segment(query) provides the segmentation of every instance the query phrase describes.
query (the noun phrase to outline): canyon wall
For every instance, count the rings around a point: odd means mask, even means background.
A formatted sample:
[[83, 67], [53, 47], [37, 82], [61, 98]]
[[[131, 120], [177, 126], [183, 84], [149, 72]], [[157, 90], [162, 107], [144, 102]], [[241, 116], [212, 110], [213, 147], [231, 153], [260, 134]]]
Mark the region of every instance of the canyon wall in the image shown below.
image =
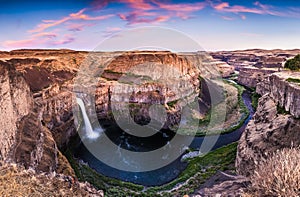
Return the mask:
[[1, 127], [0, 134], [1, 146], [0, 148], [2, 161], [14, 161], [22, 164], [27, 167], [31, 167], [39, 171], [52, 171], [56, 169], [57, 161], [57, 150], [55, 141], [53, 140], [51, 132], [41, 124], [38, 118], [34, 102], [31, 95], [29, 87], [22, 76], [10, 65], [1, 61], [0, 64], [0, 75], [1, 79], [0, 90], [1, 97], [0, 109], [1, 107], [0, 120]]
[[260, 82], [266, 77], [270, 74], [278, 71], [278, 69], [259, 69], [255, 67], [242, 67], [244, 68], [240, 68], [239, 73], [237, 80], [239, 84], [243, 85], [250, 88], [255, 88], [259, 82]]
[[300, 116], [300, 88], [299, 83], [288, 82], [287, 80], [288, 78], [292, 78], [299, 79], [300, 77], [300, 73], [296, 72], [291, 72], [287, 71], [285, 72], [275, 73], [271, 75], [257, 85], [256, 92], [261, 95], [268, 93], [272, 99], [292, 115], [297, 118], [299, 118]]
[[19, 121], [25, 116], [29, 114], [30, 108], [32, 102], [30, 98], [30, 91], [27, 85], [22, 77], [17, 75], [13, 67], [8, 64], [4, 62], [0, 61], [0, 109], [0, 129], [1, 127], [0, 138], [1, 142], [0, 149], [1, 154], [0, 159], [4, 160], [8, 159], [9, 154], [16, 141], [16, 134]]
[[[166, 127], [178, 123], [180, 119], [180, 99], [187, 101], [198, 96], [200, 84], [199, 77], [200, 72], [199, 65], [193, 65], [190, 58], [169, 52], [122, 52], [105, 53], [99, 52], [91, 53], [66, 50], [18, 50], [9, 52], [0, 52], [1, 70], [1, 79], [0, 90], [1, 98], [1, 128], [0, 137], [2, 141], [1, 148], [1, 160], [12, 160], [23, 164], [27, 167], [31, 167], [39, 171], [53, 171], [57, 169], [59, 148], [64, 148], [68, 143], [69, 139], [77, 133], [73, 112], [77, 107], [74, 103], [75, 94], [83, 97], [89, 115], [93, 115], [89, 108], [92, 104], [96, 109], [96, 118], [110, 119], [114, 118], [111, 113], [112, 107], [120, 111], [125, 107], [120, 104], [126, 102], [131, 103], [130, 114], [136, 122], [140, 122], [149, 116], [149, 106], [153, 104], [159, 104], [165, 107], [168, 115]], [[83, 80], [83, 85], [89, 84], [74, 94], [78, 80]], [[91, 86], [95, 87], [95, 92], [87, 92]], [[82, 75], [77, 74], [84, 69], [88, 71]], [[93, 76], [94, 80], [85, 82], [90, 79], [87, 75]], [[90, 98], [94, 99], [95, 103], [89, 103]], [[138, 105], [142, 106], [136, 111]]]
[[[282, 72], [272, 74], [257, 85], [256, 91], [262, 96], [259, 101], [257, 110], [252, 120], [248, 124], [239, 142], [236, 161], [236, 167], [239, 174], [248, 176], [252, 174], [255, 167], [262, 159], [266, 159], [276, 151], [283, 148], [298, 147], [300, 144], [300, 122], [299, 115], [300, 91], [299, 93], [300, 88], [299, 84], [286, 81], [287, 78], [292, 77], [299, 78], [299, 73]], [[286, 112], [282, 113], [278, 108], [279, 107], [285, 108]]]
[[[109, 53], [103, 52], [94, 52], [90, 53], [78, 51], [64, 50], [18, 50], [9, 52], [0, 52], [1, 72], [0, 97], [2, 101], [0, 119], [1, 128], [0, 137], [3, 142], [0, 148], [1, 152], [1, 160], [9, 159], [33, 168], [39, 171], [55, 171], [59, 164], [59, 148], [65, 148], [70, 138], [78, 133], [76, 126], [80, 125], [81, 121], [74, 118], [73, 110], [78, 108], [74, 101], [75, 96], [81, 96], [85, 103], [88, 115], [95, 118], [92, 122], [102, 118], [111, 120], [119, 118], [112, 113], [113, 109], [121, 114], [131, 116], [136, 123], [144, 123], [150, 120], [150, 106], [157, 103], [165, 109], [167, 117], [164, 128], [171, 128], [180, 122], [181, 116], [180, 111], [185, 104], [191, 102], [202, 102], [205, 109], [201, 113], [205, 114], [209, 107], [209, 98], [199, 98], [201, 79], [199, 75], [206, 78], [221, 77], [217, 74], [227, 74], [232, 71], [232, 67], [225, 66], [224, 72], [219, 72], [218, 67], [214, 69], [214, 64], [210, 64], [211, 59], [207, 58], [206, 64], [202, 63], [203, 57], [196, 53], [190, 54], [177, 54], [166, 51], [157, 51], [113, 52]], [[152, 118], [160, 119], [162, 114], [152, 114]], [[123, 103], [129, 103], [129, 113], [125, 109]], [[93, 112], [90, 108], [97, 109]]]

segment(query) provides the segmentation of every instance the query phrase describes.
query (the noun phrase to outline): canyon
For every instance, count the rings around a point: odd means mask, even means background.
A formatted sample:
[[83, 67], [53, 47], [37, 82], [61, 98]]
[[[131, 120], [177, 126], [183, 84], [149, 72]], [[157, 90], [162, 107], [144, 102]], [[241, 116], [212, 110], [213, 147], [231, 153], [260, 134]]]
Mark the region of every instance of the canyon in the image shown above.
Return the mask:
[[[285, 71], [282, 66], [285, 61], [299, 53], [299, 50], [274, 50], [270, 51], [254, 49], [242, 51], [226, 51], [206, 53], [174, 53], [167, 51], [98, 52], [92, 52], [65, 50], [18, 50], [7, 52], [0, 52], [0, 122], [1, 126], [0, 137], [0, 161], [21, 165], [28, 169], [32, 169], [38, 173], [42, 172], [63, 174], [67, 177], [75, 177], [75, 173], [70, 163], [62, 153], [70, 146], [70, 141], [81, 132], [79, 128], [85, 126], [81, 110], [76, 102], [76, 97], [81, 98], [84, 104], [93, 127], [99, 119], [105, 122], [118, 121], [132, 119], [135, 124], [140, 125], [148, 124], [153, 119], [161, 121], [161, 115], [151, 114], [151, 105], [163, 105], [166, 115], [162, 128], [171, 130], [179, 124], [182, 116], [180, 110], [187, 103], [195, 102], [201, 107], [196, 114], [197, 122], [205, 117], [212, 104], [208, 95], [207, 80], [226, 78], [230, 77], [234, 71], [238, 71], [236, 78], [237, 82], [257, 92], [260, 96], [256, 113], [248, 124], [239, 141], [235, 163], [236, 170], [240, 176], [233, 181], [224, 181], [209, 188], [199, 190], [199, 194], [213, 194], [222, 193], [229, 188], [233, 194], [237, 191], [241, 192], [244, 188], [244, 183], [253, 172], [255, 165], [279, 149], [294, 146], [299, 146], [300, 116], [300, 87], [298, 83], [289, 82], [288, 78], [299, 79], [300, 74], [296, 72]], [[226, 114], [234, 113], [237, 105], [237, 92], [232, 91], [232, 99], [228, 102], [233, 104], [227, 108]], [[98, 195], [103, 195], [103, 191], [97, 191], [88, 185], [89, 190]], [[284, 113], [278, 111], [279, 107], [284, 109]]]

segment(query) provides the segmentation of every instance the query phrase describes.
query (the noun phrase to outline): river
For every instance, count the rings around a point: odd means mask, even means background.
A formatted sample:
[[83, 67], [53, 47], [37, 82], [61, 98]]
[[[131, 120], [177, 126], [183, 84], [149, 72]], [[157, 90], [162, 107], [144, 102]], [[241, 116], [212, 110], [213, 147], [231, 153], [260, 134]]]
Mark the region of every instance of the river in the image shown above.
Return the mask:
[[[111, 167], [100, 161], [90, 153], [82, 142], [75, 151], [75, 156], [87, 163], [92, 168], [101, 174], [110, 177], [116, 178], [121, 180], [143, 185], [146, 186], [155, 186], [164, 184], [174, 179], [186, 168], [187, 164], [186, 162], [180, 162], [181, 157], [180, 157], [171, 163], [159, 169], [145, 172], [131, 172], [119, 170]], [[115, 144], [121, 148], [125, 148], [132, 151], [142, 151], [153, 150], [162, 146], [166, 146], [168, 141], [175, 135], [168, 131], [160, 132], [146, 139], [141, 139], [127, 134], [115, 124], [107, 124], [103, 123], [102, 126], [104, 127], [105, 133]], [[252, 117], [254, 113], [251, 103], [251, 94], [247, 89], [242, 95], [243, 102], [244, 102], [250, 112], [250, 114], [242, 126], [231, 133], [220, 135], [211, 150], [214, 150], [230, 143], [238, 141], [246, 126]], [[199, 149], [205, 137], [195, 137], [189, 147], [195, 149]], [[116, 158], [116, 162], [122, 162], [126, 165], [132, 165], [129, 160], [125, 161], [120, 152], [116, 151], [114, 155], [109, 155], [113, 158]], [[95, 142], [90, 143], [100, 144], [103, 143], [104, 138], [100, 138]], [[205, 139], [214, 138], [213, 136], [207, 136]], [[187, 138], [187, 136], [182, 136], [182, 138]]]

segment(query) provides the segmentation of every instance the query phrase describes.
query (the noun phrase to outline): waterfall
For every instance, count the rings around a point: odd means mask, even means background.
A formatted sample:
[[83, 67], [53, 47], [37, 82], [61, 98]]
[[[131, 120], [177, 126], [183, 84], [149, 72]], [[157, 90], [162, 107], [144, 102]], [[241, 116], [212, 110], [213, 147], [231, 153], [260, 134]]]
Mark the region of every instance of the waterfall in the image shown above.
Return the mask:
[[[76, 98], [76, 100], [78, 104], [80, 107], [82, 114], [85, 126], [86, 133], [86, 137], [90, 139], [97, 139], [100, 135], [100, 133], [94, 131], [91, 124], [88, 116], [87, 115], [84, 103], [82, 99], [80, 98]], [[102, 128], [101, 129], [102, 131]]]

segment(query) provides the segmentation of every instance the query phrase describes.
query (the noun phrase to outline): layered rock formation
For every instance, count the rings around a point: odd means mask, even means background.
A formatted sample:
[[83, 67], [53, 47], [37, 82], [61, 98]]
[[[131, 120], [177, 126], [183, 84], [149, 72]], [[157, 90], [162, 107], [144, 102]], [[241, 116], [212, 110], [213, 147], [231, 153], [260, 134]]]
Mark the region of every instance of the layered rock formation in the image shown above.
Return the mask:
[[238, 173], [244, 175], [248, 176], [252, 174], [255, 167], [263, 158], [266, 158], [279, 149], [285, 148], [296, 147], [300, 145], [300, 141], [299, 137], [300, 133], [300, 120], [295, 118], [291, 115], [287, 115], [277, 114], [277, 105], [275, 101], [267, 94], [260, 98], [258, 107], [256, 113], [253, 118], [249, 123], [239, 142], [238, 150], [237, 154], [236, 165]]
[[18, 128], [18, 124], [22, 118], [29, 114], [30, 108], [32, 104], [32, 100], [30, 98], [30, 92], [29, 88], [26, 83], [22, 77], [17, 75], [13, 67], [8, 64], [1, 61], [0, 64], [0, 101], [1, 106], [0, 121], [0, 129], [1, 127], [0, 138], [1, 142], [0, 149], [1, 155], [0, 160], [6, 160], [9, 156], [9, 154], [16, 141], [17, 136], [16, 135]]
[[[76, 135], [73, 110], [76, 106], [73, 101], [75, 95], [82, 97], [85, 102], [88, 114], [101, 119], [114, 118], [110, 112], [114, 109], [119, 112], [131, 116], [137, 124], [148, 120], [150, 115], [150, 105], [157, 104], [163, 106], [167, 114], [166, 129], [175, 125], [180, 121], [180, 109], [188, 102], [198, 102], [201, 80], [200, 76], [210, 78], [217, 78], [221, 76], [227, 76], [233, 71], [233, 67], [223, 63], [217, 63], [217, 70], [209, 58], [204, 64], [197, 54], [176, 54], [169, 52], [149, 52], [103, 53], [99, 52], [91, 53], [66, 50], [19, 50], [8, 52], [0, 52], [1, 65], [0, 70], [0, 97], [1, 101], [0, 106], [1, 110], [0, 117], [1, 123], [0, 138], [2, 143], [0, 148], [1, 154], [1, 160], [12, 160], [34, 170], [47, 172], [58, 171], [58, 166], [67, 165], [57, 149], [66, 146], [71, 136]], [[210, 99], [203, 97], [199, 101], [208, 108]], [[125, 108], [121, 103], [129, 103], [129, 113], [121, 111]], [[224, 71], [219, 72], [218, 67]], [[160, 115], [154, 118], [160, 119]]]
[[242, 67], [244, 68], [240, 68], [238, 77], [237, 79], [238, 83], [250, 88], [255, 88], [257, 84], [267, 77], [270, 74], [278, 71], [278, 69], [264, 69], [266, 68], [259, 69], [255, 67]]
[[[130, 107], [130, 114], [136, 122], [142, 122], [149, 114], [149, 106], [153, 104], [161, 104], [167, 111], [167, 122], [166, 127], [177, 124], [180, 119], [179, 109], [181, 104], [197, 97], [199, 93], [200, 82], [198, 77], [201, 71], [198, 64], [202, 61], [195, 55], [180, 55], [169, 52], [147, 52], [105, 53], [99, 52], [91, 53], [66, 50], [18, 50], [9, 52], [0, 52], [1, 66], [1, 116], [2, 128], [0, 134], [2, 140], [1, 155], [2, 160], [11, 159], [30, 167], [43, 171], [54, 171], [58, 164], [58, 147], [62, 148], [67, 144], [70, 137], [76, 134], [73, 112], [74, 102], [74, 85], [78, 85], [78, 79], [83, 80], [83, 84], [89, 84], [76, 94], [84, 98], [89, 115], [93, 115], [89, 107], [94, 104], [96, 118], [111, 118], [112, 107], [120, 111], [125, 107], [120, 104], [126, 102], [142, 106], [137, 113], [135, 105]], [[85, 94], [88, 89], [94, 86], [96, 91]], [[88, 102], [92, 96], [93, 104]], [[94, 80], [88, 81], [92, 75]], [[215, 75], [206, 71], [210, 76]]]
[[[257, 85], [256, 91], [263, 96], [259, 100], [257, 111], [252, 119], [249, 123], [239, 142], [236, 163], [237, 170], [240, 174], [248, 176], [252, 174], [255, 167], [262, 159], [267, 158], [278, 149], [296, 147], [300, 145], [299, 135], [300, 135], [299, 105], [300, 101], [300, 88], [299, 84], [286, 81], [287, 78], [299, 78], [299, 73], [283, 72], [272, 74]], [[287, 111], [283, 114], [279, 114], [278, 109], [283, 108]]]
[[212, 52], [211, 54], [213, 58], [226, 62], [230, 65], [234, 66], [238, 71], [241, 68], [247, 67], [251, 66], [259, 68], [281, 68], [284, 62], [288, 59], [297, 55], [298, 54], [300, 54], [300, 50], [294, 49], [296, 50], [281, 50], [279, 49], [273, 50], [251, 49], [247, 50], [227, 51]]
[[[150, 106], [155, 104], [164, 106], [167, 114], [167, 120], [164, 126], [166, 128], [176, 125], [180, 120], [180, 116], [179, 112], [182, 102], [190, 102], [198, 96], [200, 83], [199, 78], [200, 71], [199, 66], [185, 56], [163, 51], [161, 52], [146, 51], [144, 52], [128, 52], [121, 54], [91, 54], [87, 58], [88, 62], [93, 62], [97, 61], [97, 64], [92, 64], [88, 70], [81, 70], [75, 81], [75, 92], [82, 97], [88, 97], [95, 95], [94, 103], [87, 103], [88, 111], [92, 111], [93, 105], [95, 105], [97, 116], [100, 119], [114, 118], [115, 121], [131, 118], [135, 120], [138, 124], [144, 121], [149, 121]], [[162, 114], [157, 114], [157, 117], [152, 113], [154, 119], [159, 119]], [[95, 72], [100, 74], [95, 76]], [[94, 99], [84, 99], [88, 101]], [[140, 110], [136, 111], [137, 107]]]
[[37, 112], [35, 111], [34, 102], [31, 96], [29, 88], [22, 76], [14, 68], [8, 64], [0, 61], [1, 81], [1, 115], [0, 113], [1, 121], [1, 161], [14, 160], [25, 165], [27, 167], [31, 167], [39, 171], [52, 171], [56, 169], [57, 161], [57, 149], [51, 133], [47, 128], [43, 127], [37, 116]]
[[300, 105], [299, 107], [300, 99], [300, 85], [297, 83], [295, 83], [287, 81], [288, 78], [295, 79], [300, 79], [300, 73], [298, 72], [290, 72], [286, 71], [286, 72], [275, 73], [271, 75], [257, 85], [256, 92], [261, 95], [268, 93], [272, 99], [292, 115], [296, 118], [300, 118]]

